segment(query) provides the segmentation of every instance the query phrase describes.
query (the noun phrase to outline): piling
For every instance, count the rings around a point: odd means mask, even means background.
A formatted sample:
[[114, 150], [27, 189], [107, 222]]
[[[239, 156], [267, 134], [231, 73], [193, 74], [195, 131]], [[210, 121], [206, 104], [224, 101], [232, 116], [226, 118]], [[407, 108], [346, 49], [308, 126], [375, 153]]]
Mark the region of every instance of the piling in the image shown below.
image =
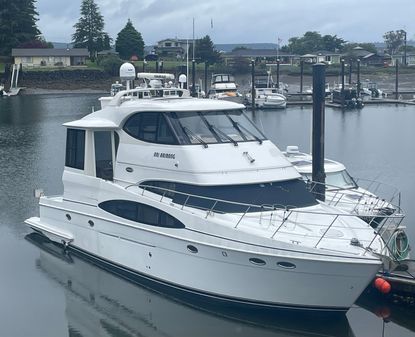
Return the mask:
[[324, 201], [325, 199], [325, 184], [324, 157], [325, 116], [325, 64], [319, 63], [313, 65], [313, 106], [312, 129], [312, 181], [318, 183], [313, 186], [313, 191], [317, 199]]
[[280, 67], [280, 61], [281, 60], [277, 59], [277, 70], [276, 85], [278, 89], [279, 87], [279, 83]]
[[348, 84], [351, 85], [352, 83], [352, 61], [350, 58], [349, 69], [348, 80]]
[[158, 73], [159, 71], [159, 61], [156, 61], [155, 63], [156, 67], [156, 71], [154, 72]]
[[256, 94], [255, 89], [255, 61], [253, 60], [251, 60], [251, 81], [252, 85], [251, 90], [251, 103], [252, 111], [255, 112], [255, 98]]
[[302, 59], [300, 62], [300, 94], [304, 93], [303, 92], [303, 78], [304, 66], [304, 62]]
[[208, 70], [209, 66], [208, 62], [205, 62], [204, 73], [204, 84], [205, 96], [207, 97], [208, 90], [207, 89], [207, 84]]
[[163, 60], [159, 61], [159, 72], [162, 73], [163, 71], [163, 61], [161, 61]]
[[399, 71], [398, 73], [399, 64], [398, 60], [396, 60], [395, 67], [395, 99], [398, 100], [399, 98], [398, 88], [399, 80]]
[[195, 61], [193, 58], [192, 63], [192, 88], [191, 93], [192, 97], [196, 97], [198, 95], [196, 95], [195, 78], [196, 77], [195, 72], [196, 71], [195, 66]]
[[344, 108], [345, 98], [345, 82], [344, 78], [345, 74], [345, 61], [343, 58], [341, 61], [341, 105], [342, 109]]
[[361, 86], [360, 77], [360, 59], [357, 59], [357, 96], [359, 99], [360, 95]]

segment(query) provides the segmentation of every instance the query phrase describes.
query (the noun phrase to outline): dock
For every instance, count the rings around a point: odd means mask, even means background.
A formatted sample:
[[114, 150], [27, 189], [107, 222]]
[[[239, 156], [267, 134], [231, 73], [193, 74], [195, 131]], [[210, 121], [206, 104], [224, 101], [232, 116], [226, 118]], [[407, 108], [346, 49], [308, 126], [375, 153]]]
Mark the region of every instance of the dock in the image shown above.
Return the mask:
[[396, 294], [403, 295], [411, 297], [415, 297], [415, 260], [406, 260], [408, 261], [403, 261], [397, 265], [397, 267], [388, 272], [384, 271], [379, 272], [377, 276], [382, 278], [390, 283], [391, 287], [391, 293]]

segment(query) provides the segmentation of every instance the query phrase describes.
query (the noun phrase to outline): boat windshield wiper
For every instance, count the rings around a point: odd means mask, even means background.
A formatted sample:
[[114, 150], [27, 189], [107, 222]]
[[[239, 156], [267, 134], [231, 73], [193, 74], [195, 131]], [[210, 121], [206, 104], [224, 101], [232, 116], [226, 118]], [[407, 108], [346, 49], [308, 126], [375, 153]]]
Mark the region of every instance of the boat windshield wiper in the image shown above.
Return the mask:
[[232, 142], [234, 146], [238, 146], [238, 143], [232, 138], [217, 127], [209, 122], [204, 115], [200, 115], [208, 127], [210, 131], [214, 134], [218, 135], [218, 134]]
[[237, 122], [232, 119], [228, 114], [227, 116], [230, 120], [237, 131], [242, 135], [245, 140], [246, 138], [246, 134], [245, 134], [241, 131], [243, 130], [251, 136], [262, 145], [263, 141], [253, 133]]
[[196, 139], [197, 140], [202, 144], [204, 148], [208, 148], [208, 144], [200, 137], [192, 131], [186, 127], [184, 126], [182, 126], [182, 129], [189, 139], [189, 141], [191, 137]]

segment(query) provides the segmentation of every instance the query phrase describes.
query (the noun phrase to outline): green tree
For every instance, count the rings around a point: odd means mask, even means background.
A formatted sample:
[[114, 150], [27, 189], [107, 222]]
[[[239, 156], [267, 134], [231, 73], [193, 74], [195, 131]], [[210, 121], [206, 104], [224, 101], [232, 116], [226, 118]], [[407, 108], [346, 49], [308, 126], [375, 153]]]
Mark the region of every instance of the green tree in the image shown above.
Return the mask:
[[21, 44], [29, 41], [36, 40], [42, 35], [36, 25], [38, 14], [35, 6], [36, 0], [0, 0], [0, 55], [11, 55], [11, 48], [15, 48]]
[[196, 62], [198, 63], [207, 62], [207, 63], [212, 65], [221, 61], [220, 53], [214, 48], [214, 44], [208, 34], [206, 36], [200, 39], [196, 40], [195, 50], [195, 54]]
[[80, 11], [81, 15], [78, 22], [74, 26], [75, 32], [72, 36], [72, 41], [76, 48], [87, 48], [92, 59], [95, 59], [97, 52], [110, 48], [110, 39], [108, 34], [104, 32], [104, 22], [103, 17], [100, 13], [99, 9], [94, 0], [83, 0], [82, 2]]
[[124, 28], [119, 32], [115, 43], [116, 49], [122, 59], [126, 60], [130, 59], [131, 56], [136, 55], [142, 59], [144, 56], [144, 43], [143, 39], [141, 35], [134, 27], [129, 18], [128, 21]]
[[346, 41], [340, 38], [335, 35], [327, 35], [321, 36], [321, 34], [315, 31], [308, 31], [301, 37], [294, 37], [290, 38], [287, 46], [284, 46], [280, 49], [283, 51], [301, 55], [314, 52], [321, 50], [325, 50], [334, 52], [337, 50], [341, 51]]
[[406, 36], [406, 32], [403, 30], [395, 30], [397, 31], [392, 31], [386, 32], [383, 36], [388, 51], [391, 55], [396, 53], [398, 50], [404, 43]]

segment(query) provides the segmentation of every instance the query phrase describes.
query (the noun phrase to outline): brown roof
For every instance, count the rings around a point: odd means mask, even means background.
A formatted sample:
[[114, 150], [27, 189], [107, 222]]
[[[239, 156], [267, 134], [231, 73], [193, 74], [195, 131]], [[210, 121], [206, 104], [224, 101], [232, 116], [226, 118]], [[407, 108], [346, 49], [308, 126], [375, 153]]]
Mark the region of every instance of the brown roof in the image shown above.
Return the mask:
[[12, 49], [12, 56], [26, 57], [41, 56], [46, 56], [44, 57], [53, 56], [89, 56], [89, 51], [85, 48], [75, 48], [71, 49], [57, 48], [43, 48], [45, 49], [37, 48], [30, 49], [28, 48], [20, 48], [18, 49]]

